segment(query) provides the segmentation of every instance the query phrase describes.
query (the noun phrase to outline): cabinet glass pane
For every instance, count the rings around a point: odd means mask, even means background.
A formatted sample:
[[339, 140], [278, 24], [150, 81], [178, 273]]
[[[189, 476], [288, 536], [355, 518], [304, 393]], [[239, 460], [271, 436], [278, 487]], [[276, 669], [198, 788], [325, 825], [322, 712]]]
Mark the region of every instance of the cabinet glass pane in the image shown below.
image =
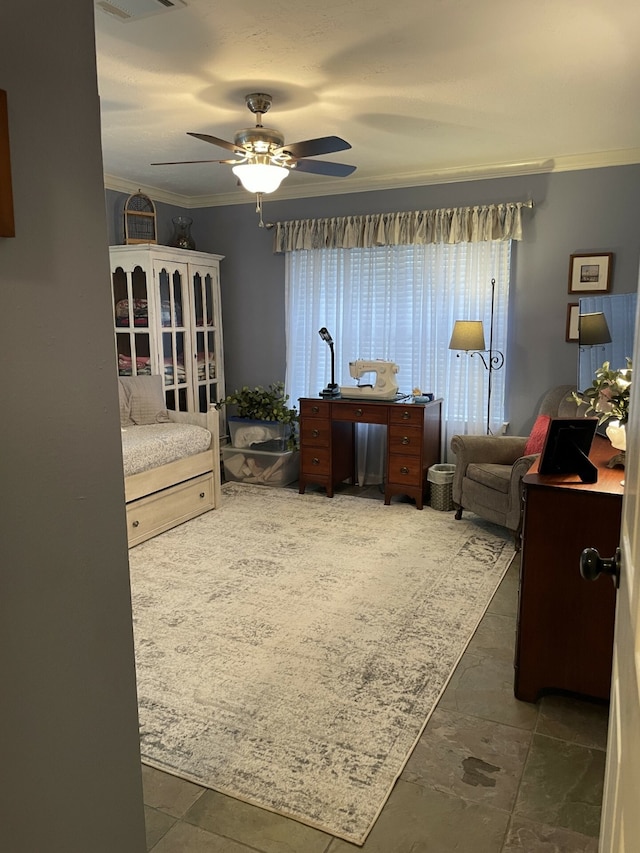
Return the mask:
[[201, 382], [216, 378], [216, 369], [214, 343], [213, 332], [206, 333], [201, 331], [196, 333], [197, 351], [197, 379]]
[[209, 272], [203, 276], [198, 272], [193, 275], [193, 295], [195, 326], [200, 327], [206, 326], [209, 327], [214, 327], [214, 309], [213, 280], [212, 276]]
[[162, 336], [164, 382], [166, 386], [185, 385], [187, 380], [185, 362], [185, 336], [183, 332], [164, 332]]
[[142, 375], [151, 375], [150, 344], [150, 338], [148, 333], [136, 333], [134, 334], [117, 334], [116, 339], [118, 362], [118, 373], [123, 376]]
[[205, 316], [202, 280], [200, 273], [195, 273], [193, 276], [193, 315], [195, 323], [195, 326], [203, 326]]
[[168, 327], [183, 326], [183, 305], [182, 278], [179, 271], [174, 271], [172, 277], [164, 267], [160, 272], [158, 278], [159, 283], [161, 323], [162, 327]]
[[130, 281], [122, 268], [118, 267], [112, 274], [113, 286], [114, 314], [116, 327], [148, 327], [149, 323], [148, 314], [147, 285], [145, 273], [140, 267], [136, 267], [131, 274]]
[[206, 323], [208, 327], [214, 327], [214, 302], [212, 278], [210, 274], [205, 275], [205, 289], [206, 311]]
[[217, 403], [216, 384], [209, 384], [207, 385], [200, 385], [198, 391], [198, 408], [200, 412], [207, 412], [213, 404]]
[[173, 301], [172, 310], [173, 325], [178, 326], [184, 326], [183, 297], [183, 289], [182, 277], [179, 271], [174, 271], [173, 276], [173, 280], [172, 297]]

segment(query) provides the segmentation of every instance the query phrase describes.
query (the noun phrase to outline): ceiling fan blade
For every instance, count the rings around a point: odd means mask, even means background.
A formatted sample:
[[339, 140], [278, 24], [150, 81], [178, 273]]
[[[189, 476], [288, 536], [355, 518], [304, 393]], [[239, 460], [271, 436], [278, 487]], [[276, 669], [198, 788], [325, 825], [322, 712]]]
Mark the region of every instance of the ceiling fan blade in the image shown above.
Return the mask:
[[351, 174], [356, 170], [355, 166], [339, 163], [307, 159], [297, 160], [293, 168], [294, 171], [298, 171], [323, 175], [334, 177], [345, 177]]
[[195, 161], [177, 161], [157, 162], [149, 164], [151, 165], [176, 165], [189, 164], [212, 163], [234, 163], [238, 162], [234, 160], [197, 160]]
[[192, 132], [186, 132], [190, 135], [201, 140], [238, 153], [244, 153], [244, 149], [234, 143], [227, 141], [211, 135]]
[[314, 139], [284, 145], [277, 151], [285, 151], [289, 153], [294, 157], [298, 158], [328, 154], [352, 148], [350, 144], [344, 140], [336, 136], [325, 137]]

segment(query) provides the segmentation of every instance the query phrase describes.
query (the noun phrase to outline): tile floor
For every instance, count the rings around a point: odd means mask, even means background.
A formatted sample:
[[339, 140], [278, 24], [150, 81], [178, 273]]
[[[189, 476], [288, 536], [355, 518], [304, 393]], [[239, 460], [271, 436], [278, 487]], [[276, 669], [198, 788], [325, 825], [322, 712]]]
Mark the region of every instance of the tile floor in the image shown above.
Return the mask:
[[[557, 696], [547, 696], [534, 705], [515, 700], [512, 690], [518, 567], [516, 559], [508, 571], [363, 848], [143, 765], [143, 776], [148, 851], [155, 853], [357, 853], [528, 853], [597, 853], [607, 728], [607, 709], [603, 705]], [[355, 492], [365, 497], [381, 498], [376, 487]]]

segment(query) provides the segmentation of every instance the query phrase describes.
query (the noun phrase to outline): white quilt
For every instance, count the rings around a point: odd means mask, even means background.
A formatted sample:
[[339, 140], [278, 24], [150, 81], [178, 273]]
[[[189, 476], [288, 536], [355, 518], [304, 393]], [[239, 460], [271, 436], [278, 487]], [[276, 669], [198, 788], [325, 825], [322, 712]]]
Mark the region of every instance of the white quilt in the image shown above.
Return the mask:
[[125, 476], [149, 470], [177, 460], [210, 449], [212, 435], [207, 429], [195, 425], [172, 423], [160, 423], [161, 424], [127, 426], [122, 428], [122, 440], [124, 471]]

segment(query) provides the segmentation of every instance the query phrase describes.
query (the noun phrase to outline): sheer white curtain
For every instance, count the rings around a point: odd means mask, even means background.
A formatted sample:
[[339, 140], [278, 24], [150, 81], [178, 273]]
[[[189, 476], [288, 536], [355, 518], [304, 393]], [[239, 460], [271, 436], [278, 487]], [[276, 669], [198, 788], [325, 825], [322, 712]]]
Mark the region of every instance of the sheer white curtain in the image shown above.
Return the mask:
[[[488, 347], [491, 316], [491, 279], [495, 279], [493, 349], [506, 352], [511, 243], [510, 239], [472, 243], [379, 246], [372, 248], [292, 250], [286, 253], [286, 389], [294, 403], [299, 397], [316, 397], [330, 380], [330, 349], [317, 332], [325, 325], [335, 341], [336, 382], [342, 385], [355, 384], [349, 374], [348, 362], [357, 358], [391, 360], [399, 365], [397, 380], [402, 393], [410, 394], [414, 386], [443, 398], [443, 422], [446, 452], [451, 434], [486, 432], [488, 374], [479, 357], [447, 349], [455, 320], [483, 320]], [[360, 428], [358, 438], [358, 478], [361, 485], [383, 481], [383, 430]], [[504, 421], [504, 369], [493, 371], [490, 424], [494, 432]]]

